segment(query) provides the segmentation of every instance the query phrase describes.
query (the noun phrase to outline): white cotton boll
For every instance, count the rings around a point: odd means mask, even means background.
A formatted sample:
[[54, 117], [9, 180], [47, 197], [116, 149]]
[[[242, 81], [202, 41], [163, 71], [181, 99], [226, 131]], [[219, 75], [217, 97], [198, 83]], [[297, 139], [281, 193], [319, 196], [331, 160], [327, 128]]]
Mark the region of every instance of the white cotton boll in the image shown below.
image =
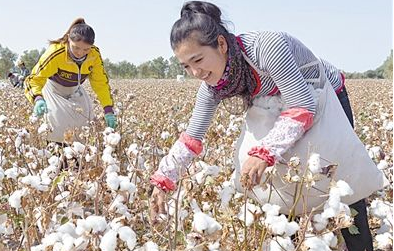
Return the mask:
[[388, 203], [386, 203], [378, 199], [374, 199], [371, 203], [371, 205], [369, 209], [371, 214], [376, 217], [381, 219], [385, 219], [388, 215], [392, 214], [392, 208], [390, 204]]
[[87, 224], [86, 220], [84, 219], [77, 219], [77, 225], [75, 231], [78, 236], [80, 236], [84, 234], [85, 232], [89, 232], [91, 230]]
[[200, 233], [205, 233], [209, 235], [212, 234], [217, 231], [222, 229], [222, 226], [213, 218], [201, 212], [198, 212], [194, 214], [194, 216], [192, 226], [194, 230]]
[[262, 210], [266, 213], [266, 216], [275, 216], [279, 215], [280, 206], [273, 204], [272, 204], [267, 203], [262, 206]]
[[387, 131], [392, 131], [393, 129], [393, 121], [389, 121], [385, 120], [383, 124], [383, 128]]
[[38, 245], [30, 247], [30, 250], [33, 251], [45, 251], [45, 249], [44, 245], [40, 244], [41, 245]]
[[111, 164], [107, 166], [106, 171], [107, 174], [113, 172], [118, 172], [120, 171], [120, 167], [116, 164]]
[[50, 233], [50, 234], [45, 236], [42, 240], [42, 245], [43, 243], [44, 247], [52, 246], [57, 242], [61, 241], [61, 238], [62, 234], [60, 233]]
[[72, 147], [75, 152], [79, 154], [82, 154], [85, 150], [86, 146], [79, 142], [73, 142]]
[[4, 171], [0, 166], [0, 181], [2, 181], [4, 179], [5, 175]]
[[21, 199], [25, 194], [26, 196], [27, 190], [25, 189], [21, 189], [23, 190], [17, 190], [12, 193], [8, 200], [10, 206], [16, 209], [17, 211], [21, 206]]
[[317, 214], [313, 216], [313, 227], [318, 231], [320, 231], [326, 228], [328, 223], [328, 219], [322, 216], [322, 214]]
[[70, 191], [65, 191], [55, 197], [55, 201], [60, 201], [66, 198], [70, 195]]
[[166, 140], [170, 137], [171, 134], [167, 131], [163, 131], [161, 134], [161, 139]]
[[108, 135], [104, 138], [105, 143], [112, 146], [116, 146], [120, 141], [121, 137], [119, 133], [112, 133]]
[[379, 160], [381, 161], [377, 164], [377, 167], [379, 170], [383, 170], [388, 168], [389, 166], [387, 161], [385, 160]]
[[22, 141], [21, 137], [17, 137], [15, 140], [15, 148], [17, 148], [17, 149], [22, 145]]
[[135, 143], [132, 144], [128, 147], [127, 152], [128, 155], [132, 154], [137, 155], [139, 151], [138, 150], [138, 145]]
[[219, 241], [217, 241], [213, 243], [209, 243], [208, 248], [209, 251], [218, 251], [220, 247], [220, 245]]
[[129, 181], [127, 177], [127, 180], [123, 179], [120, 183], [120, 189], [118, 190], [123, 191], [128, 191], [130, 194], [135, 192], [136, 191], [136, 187], [133, 183]]
[[119, 188], [120, 180], [118, 174], [116, 172], [112, 172], [107, 174], [107, 178], [106, 181], [108, 186], [113, 190], [117, 190]]
[[73, 250], [74, 244], [74, 242], [75, 238], [74, 238], [70, 235], [68, 233], [64, 233], [66, 234], [63, 234], [61, 238], [62, 240], [62, 245], [63, 243], [61, 250], [62, 251], [69, 251]]
[[134, 231], [129, 227], [127, 226], [123, 226], [118, 229], [119, 238], [125, 242], [126, 242], [128, 248], [131, 250], [135, 247], [136, 243], [136, 235]]
[[4, 126], [6, 121], [7, 121], [7, 117], [5, 115], [1, 114], [0, 117], [0, 128]]
[[315, 236], [311, 237], [309, 236], [305, 238], [305, 244], [309, 249], [309, 251], [331, 251], [331, 250], [325, 241], [321, 239], [318, 237]]
[[261, 214], [261, 210], [260, 207], [250, 203], [247, 203], [246, 206], [246, 213], [245, 210], [245, 204], [242, 205], [240, 211], [237, 216], [240, 220], [245, 222], [245, 225], [249, 227], [255, 221], [254, 214]]
[[283, 236], [291, 236], [295, 234], [300, 228], [298, 224], [299, 223], [297, 223], [293, 221], [291, 222], [287, 222], [285, 230], [285, 235]]
[[13, 167], [11, 168], [10, 168], [4, 171], [4, 173], [6, 176], [6, 177], [11, 179], [16, 180], [18, 176], [18, 168], [14, 167]]
[[353, 191], [350, 187], [346, 182], [342, 180], [338, 180], [336, 183], [336, 185], [330, 189], [330, 196], [332, 191], [333, 190], [338, 189], [339, 194], [341, 197], [354, 194], [353, 193]]
[[320, 155], [316, 153], [312, 153], [309, 158], [308, 163], [308, 167], [310, 171], [314, 174], [320, 173], [321, 172], [320, 159]]
[[111, 154], [107, 154], [103, 153], [102, 158], [103, 162], [108, 165], [111, 165], [116, 164], [116, 159], [112, 157], [112, 155]]
[[393, 243], [393, 238], [391, 233], [387, 232], [383, 234], [379, 234], [375, 236], [375, 240], [376, 240], [378, 244], [378, 248], [381, 249], [386, 250], [384, 249], [392, 247]]
[[218, 175], [220, 171], [220, 167], [214, 165], [210, 165], [205, 168], [206, 172], [205, 170], [206, 175], [208, 175], [214, 177], [218, 176]]
[[82, 236], [74, 240], [75, 251], [82, 251], [87, 250], [88, 245], [90, 240], [86, 239], [86, 237]]
[[204, 180], [205, 176], [205, 173], [202, 171], [198, 172], [195, 176], [195, 178], [198, 184], [202, 184], [203, 183], [205, 179]]
[[51, 126], [47, 123], [43, 122], [45, 123], [42, 123], [38, 129], [38, 134], [42, 134], [50, 131], [51, 130]]
[[[73, 223], [69, 222], [68, 222], [64, 224], [59, 227], [58, 227], [56, 231], [60, 233], [67, 234], [75, 238], [77, 237], [76, 233], [75, 231], [76, 227]], [[74, 243], [74, 240], [73, 241]]]
[[31, 175], [27, 175], [29, 176], [26, 176], [21, 179], [21, 183], [32, 186], [33, 188], [34, 186], [34, 188], [39, 186], [41, 182], [41, 181], [40, 177]]
[[328, 246], [333, 248], [337, 246], [338, 242], [337, 237], [331, 232], [329, 232], [325, 234], [321, 236], [321, 237]]
[[219, 195], [221, 199], [221, 207], [223, 208], [227, 208], [229, 205], [229, 201], [230, 203], [231, 199], [235, 193], [235, 189], [233, 184], [229, 181], [225, 181], [223, 184], [223, 188], [222, 189], [219, 193]]
[[92, 232], [95, 233], [104, 231], [107, 227], [107, 223], [104, 217], [100, 216], [92, 215], [86, 218], [86, 223], [89, 228], [92, 229]]
[[48, 159], [48, 163], [52, 166], [58, 166], [60, 161], [59, 157], [55, 156], [53, 156]]
[[159, 251], [159, 248], [157, 244], [151, 241], [149, 241], [145, 243], [143, 247], [144, 249], [142, 250], [147, 251]]
[[94, 183], [89, 183], [86, 192], [87, 195], [92, 198], [95, 197], [98, 186], [97, 182], [92, 182]]
[[114, 132], [115, 130], [112, 128], [108, 127], [107, 126], [103, 132], [103, 135], [106, 136]]
[[102, 238], [99, 246], [102, 251], [115, 251], [117, 242], [117, 233], [114, 231], [113, 230], [109, 230]]
[[73, 158], [75, 153], [74, 152], [72, 148], [70, 147], [65, 147], [63, 150], [64, 154], [67, 159], [71, 159]]
[[57, 242], [53, 245], [52, 250], [53, 251], [64, 251], [62, 250], [63, 248], [63, 243], [59, 242]]
[[36, 123], [39, 119], [38, 117], [33, 114], [34, 115], [29, 116], [29, 122], [32, 124]]
[[204, 201], [203, 203], [202, 201], [202, 210], [205, 211], [210, 211], [211, 209], [211, 204], [208, 202]]
[[381, 153], [382, 151], [380, 147], [378, 146], [373, 146], [375, 147], [371, 147], [368, 152], [371, 159], [380, 159]]
[[378, 234], [382, 234], [386, 232], [389, 232], [391, 229], [391, 225], [390, 221], [386, 218], [385, 220], [384, 218], [382, 225], [381, 223], [381, 227], [375, 232]]
[[[270, 242], [268, 251], [282, 251], [286, 250], [287, 251], [291, 251], [295, 250], [295, 248], [289, 236], [284, 238], [279, 236], [275, 236]], [[261, 249], [264, 250], [266, 249]]]

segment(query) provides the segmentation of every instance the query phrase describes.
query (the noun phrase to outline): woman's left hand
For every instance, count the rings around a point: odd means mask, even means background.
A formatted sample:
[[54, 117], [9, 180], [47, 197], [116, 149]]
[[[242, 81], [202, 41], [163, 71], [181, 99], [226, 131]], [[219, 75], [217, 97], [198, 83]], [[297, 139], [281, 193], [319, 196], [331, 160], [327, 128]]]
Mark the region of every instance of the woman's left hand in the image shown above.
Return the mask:
[[116, 117], [113, 113], [107, 113], [106, 115], [105, 113], [104, 119], [105, 117], [105, 121], [107, 126], [113, 128], [114, 130], [117, 126], [117, 122]]
[[241, 177], [242, 185], [246, 188], [252, 188], [260, 183], [262, 176], [264, 172], [267, 167], [267, 163], [263, 160], [257, 157], [253, 156], [249, 156], [248, 158], [243, 165], [241, 171]]

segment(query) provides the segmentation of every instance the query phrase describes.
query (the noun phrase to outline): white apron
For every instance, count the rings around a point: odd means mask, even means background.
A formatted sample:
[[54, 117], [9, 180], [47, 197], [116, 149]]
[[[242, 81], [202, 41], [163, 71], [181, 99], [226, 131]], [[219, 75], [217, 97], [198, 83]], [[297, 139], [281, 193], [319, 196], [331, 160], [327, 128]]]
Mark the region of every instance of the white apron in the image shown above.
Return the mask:
[[[301, 67], [305, 68], [318, 64], [320, 69], [320, 78], [314, 80], [308, 79], [307, 82], [314, 82], [315, 89], [310, 85], [317, 105], [313, 125], [294, 146], [287, 151], [282, 157], [287, 161], [294, 156], [300, 157], [302, 174], [307, 165], [308, 156], [313, 152], [319, 154], [323, 158], [331, 162], [325, 162], [321, 160], [321, 165], [338, 164], [333, 180], [345, 180], [354, 191], [354, 195], [341, 198], [343, 202], [349, 205], [367, 197], [388, 184], [383, 173], [379, 170], [370, 158], [364, 146], [353, 130], [334, 91], [325, 75], [323, 67], [319, 60]], [[282, 111], [288, 109], [280, 95], [272, 96], [259, 97], [253, 101], [253, 106], [247, 110], [246, 119], [240, 137], [237, 142], [234, 162], [235, 168], [235, 183], [238, 191], [244, 191], [240, 181], [240, 171], [243, 164], [249, 156], [247, 153], [252, 147], [262, 145], [261, 141], [273, 127], [275, 122]], [[287, 172], [288, 168], [286, 164], [276, 163], [277, 175], [273, 179], [274, 190], [270, 185], [265, 191], [260, 185], [253, 188], [253, 192], [248, 192], [248, 196], [255, 199], [262, 205], [269, 202], [281, 206], [281, 213], [288, 214], [293, 204], [295, 184], [284, 183], [281, 179]], [[330, 178], [325, 178], [315, 184], [316, 189], [312, 187], [308, 192], [304, 186], [302, 194], [306, 197], [300, 199], [294, 212], [298, 215], [304, 212], [304, 206], [309, 213], [312, 208], [320, 205], [328, 198], [323, 194], [328, 194]], [[249, 59], [245, 57], [251, 66], [261, 74], [263, 74]], [[268, 202], [270, 192], [271, 196]]]
[[53, 129], [53, 131], [48, 134], [48, 141], [63, 142], [64, 138], [64, 133], [68, 130], [73, 130], [82, 126], [88, 125], [88, 121], [92, 120], [94, 117], [91, 100], [81, 84], [71, 87], [63, 86], [49, 79], [48, 80], [44, 87], [42, 92], [47, 105], [48, 111], [45, 115], [47, 120]]

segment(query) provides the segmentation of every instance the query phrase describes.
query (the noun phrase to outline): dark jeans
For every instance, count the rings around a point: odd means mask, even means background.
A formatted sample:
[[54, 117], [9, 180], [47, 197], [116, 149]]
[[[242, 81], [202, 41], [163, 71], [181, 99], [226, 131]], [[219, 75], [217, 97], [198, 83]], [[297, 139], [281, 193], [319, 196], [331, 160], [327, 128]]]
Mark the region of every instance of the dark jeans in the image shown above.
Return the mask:
[[[373, 251], [373, 242], [369, 227], [365, 199], [363, 199], [349, 206], [358, 212], [354, 219], [354, 223], [360, 233], [361, 234], [352, 235], [347, 228], [341, 230], [341, 231], [346, 243], [346, 245], [349, 251], [362, 251], [366, 250], [369, 251]], [[352, 127], [354, 127], [352, 110], [350, 104], [347, 92], [345, 86], [342, 91], [337, 95], [338, 98]]]

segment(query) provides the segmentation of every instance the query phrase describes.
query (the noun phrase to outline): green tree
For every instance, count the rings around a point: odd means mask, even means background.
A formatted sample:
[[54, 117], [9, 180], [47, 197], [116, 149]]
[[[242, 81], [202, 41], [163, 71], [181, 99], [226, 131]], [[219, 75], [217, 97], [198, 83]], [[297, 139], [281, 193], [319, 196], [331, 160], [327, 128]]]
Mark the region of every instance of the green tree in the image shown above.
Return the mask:
[[390, 56], [387, 58], [383, 65], [383, 77], [387, 79], [393, 79], [393, 50], [391, 50]]
[[135, 65], [128, 62], [124, 60], [124, 61], [119, 62], [117, 65], [119, 72], [119, 73], [118, 77], [123, 78], [135, 78], [137, 75], [137, 68]]
[[26, 50], [24, 51], [22, 57], [21, 55], [21, 59], [25, 64], [26, 68], [30, 70], [31, 71], [32, 69], [38, 61], [41, 56], [45, 51], [45, 48], [42, 48], [41, 51], [40, 51], [36, 49], [30, 50]]
[[177, 75], [185, 75], [185, 72], [184, 67], [180, 64], [178, 59], [174, 56], [173, 56], [169, 58], [169, 65], [167, 77], [170, 78], [176, 78]]
[[14, 68], [15, 64], [14, 64], [17, 59], [18, 56], [17, 53], [12, 52], [8, 47], [2, 47], [0, 44], [0, 77], [5, 78], [6, 78], [6, 75]]
[[162, 57], [161, 56], [152, 60], [151, 67], [151, 69], [154, 75], [154, 77], [162, 79], [165, 78], [168, 70], [168, 60], [166, 60]]
[[138, 73], [138, 78], [150, 78], [154, 76], [154, 74], [151, 69], [151, 61], [148, 61], [141, 64], [137, 67]]
[[116, 64], [112, 63], [107, 57], [103, 62], [104, 66], [104, 70], [105, 69], [107, 73], [110, 78], [116, 78], [119, 74]]

